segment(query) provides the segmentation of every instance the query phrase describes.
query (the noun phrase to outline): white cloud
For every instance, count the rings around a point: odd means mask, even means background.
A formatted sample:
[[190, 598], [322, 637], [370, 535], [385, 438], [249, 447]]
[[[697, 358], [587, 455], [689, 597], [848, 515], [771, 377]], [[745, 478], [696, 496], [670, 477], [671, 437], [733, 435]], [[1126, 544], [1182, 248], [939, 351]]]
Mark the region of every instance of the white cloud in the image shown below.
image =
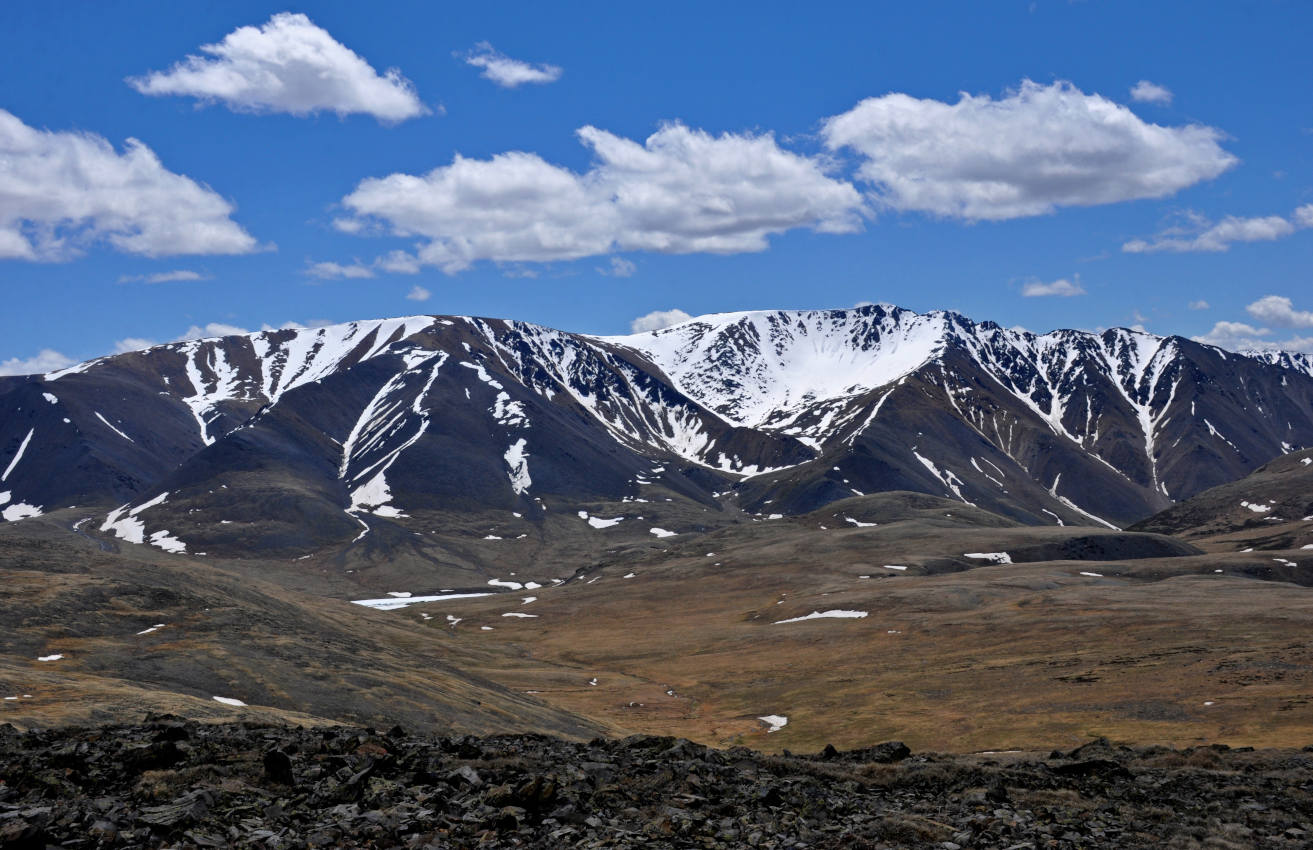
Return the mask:
[[133, 338], [129, 337], [116, 341], [114, 347], [114, 353], [118, 354], [123, 353], [142, 350], [150, 348], [158, 344], [153, 340], [145, 338]]
[[1210, 304], [1205, 300], [1200, 299], [1200, 300], [1191, 301], [1188, 305], [1188, 309], [1196, 311], [1210, 309]]
[[[1297, 334], [1285, 339], [1273, 339], [1274, 331], [1265, 325], [1260, 327], [1244, 322], [1218, 321], [1207, 334], [1194, 337], [1195, 341], [1215, 345], [1232, 351], [1257, 350], [1275, 350], [1313, 352], [1313, 336], [1302, 337]], [[1292, 300], [1283, 296], [1267, 295], [1248, 305], [1245, 310], [1258, 321], [1280, 327], [1300, 329], [1313, 327], [1313, 311], [1295, 310]]]
[[206, 275], [190, 270], [175, 270], [145, 275], [124, 275], [119, 277], [118, 283], [142, 282], [150, 284], [185, 281], [186, 282], [212, 279], [210, 275]]
[[598, 273], [604, 276], [610, 276], [622, 278], [627, 278], [633, 276], [636, 271], [636, 266], [633, 262], [621, 257], [610, 257], [610, 268], [599, 267], [596, 269]]
[[864, 157], [858, 173], [870, 185], [878, 204], [893, 210], [916, 211], [969, 220], [1000, 220], [1048, 213], [1062, 206], [1089, 206], [1145, 198], [1159, 198], [1220, 174], [1239, 161], [1217, 144], [1224, 134], [1208, 126], [1165, 127], [1141, 121], [1131, 110], [1096, 94], [1087, 95], [1065, 81], [1043, 86], [1027, 80], [1002, 99], [964, 94], [953, 104], [896, 93], [864, 100], [850, 111], [825, 120], [821, 133], [831, 150], [852, 149]]
[[420, 302], [427, 301], [431, 296], [430, 290], [416, 284], [405, 297], [409, 300]]
[[361, 279], [375, 277], [374, 272], [368, 267], [357, 262], [347, 265], [327, 261], [312, 264], [303, 272], [310, 276], [322, 279], [336, 279], [340, 278]]
[[488, 41], [478, 42], [475, 49], [462, 56], [466, 64], [483, 69], [481, 76], [502, 87], [513, 88], [523, 84], [545, 84], [554, 82], [560, 78], [563, 72], [560, 67], [548, 64], [532, 64], [511, 58], [497, 51]]
[[1275, 295], [1267, 295], [1246, 306], [1246, 312], [1261, 322], [1287, 328], [1313, 328], [1313, 311], [1295, 310], [1291, 298]]
[[1273, 330], [1265, 327], [1256, 327], [1242, 322], [1220, 321], [1206, 334], [1192, 338], [1197, 342], [1214, 345], [1231, 351], [1262, 350], [1276, 350], [1313, 352], [1313, 336], [1307, 337], [1294, 336], [1283, 340], [1272, 339]]
[[1039, 281], [1032, 281], [1023, 285], [1022, 295], [1026, 297], [1035, 297], [1054, 296], [1069, 297], [1083, 295], [1087, 292], [1080, 283], [1079, 275], [1074, 275], [1074, 280], [1060, 279], [1047, 283]]
[[418, 258], [404, 251], [396, 250], [377, 259], [375, 265], [387, 273], [402, 274], [417, 274], [421, 268]]
[[1131, 88], [1130, 93], [1132, 99], [1138, 102], [1146, 102], [1166, 105], [1171, 103], [1174, 94], [1167, 88], [1146, 80], [1140, 80]]
[[531, 153], [507, 152], [483, 161], [461, 157], [422, 176], [399, 174], [363, 180], [341, 203], [354, 215], [337, 223], [344, 232], [373, 232], [382, 224], [394, 235], [421, 237], [414, 259], [453, 274], [483, 259], [499, 262], [547, 262], [635, 250], [669, 253], [736, 253], [766, 250], [769, 236], [802, 226], [828, 234], [859, 231], [864, 205], [852, 184], [829, 177], [822, 162], [781, 149], [771, 135], [727, 134], [717, 136], [669, 123], [640, 143], [588, 126], [578, 131], [578, 138], [594, 152], [597, 163], [583, 175], [552, 164]]
[[176, 341], [186, 341], [226, 336], [250, 334], [250, 331], [240, 327], [228, 324], [211, 322], [203, 326], [192, 325], [185, 333], [178, 337]]
[[55, 261], [70, 259], [91, 243], [102, 241], [123, 252], [154, 257], [187, 254], [242, 254], [257, 250], [256, 241], [229, 217], [234, 207], [211, 189], [164, 168], [154, 153], [138, 140], [128, 139], [121, 155], [102, 137], [89, 133], [48, 131], [31, 128], [10, 112], [0, 109], [0, 259]]
[[393, 68], [380, 75], [366, 61], [313, 23], [305, 14], [277, 13], [262, 27], [243, 26], [228, 34], [220, 43], [203, 45], [198, 49], [207, 56], [191, 55], [168, 70], [127, 80], [140, 94], [193, 96], [206, 101], [222, 100], [233, 111], [279, 112], [302, 116], [327, 110], [343, 116], [354, 113], [370, 114], [381, 122], [396, 122], [428, 113], [409, 81]]
[[1149, 239], [1134, 239], [1123, 244], [1122, 249], [1126, 253], [1189, 252], [1226, 252], [1233, 243], [1273, 241], [1290, 236], [1298, 230], [1313, 226], [1313, 205], [1305, 205], [1296, 209], [1289, 220], [1278, 215], [1247, 218], [1232, 216], [1213, 222], [1197, 213], [1188, 213], [1184, 224], [1167, 228]]
[[22, 359], [15, 357], [0, 361], [0, 376], [38, 374], [57, 370], [73, 365], [76, 361], [55, 350], [47, 348], [39, 351], [37, 355], [26, 359]]
[[663, 311], [659, 310], [648, 313], [633, 320], [630, 326], [632, 333], [638, 333], [654, 331], [690, 320], [692, 316], [680, 309], [672, 309]]

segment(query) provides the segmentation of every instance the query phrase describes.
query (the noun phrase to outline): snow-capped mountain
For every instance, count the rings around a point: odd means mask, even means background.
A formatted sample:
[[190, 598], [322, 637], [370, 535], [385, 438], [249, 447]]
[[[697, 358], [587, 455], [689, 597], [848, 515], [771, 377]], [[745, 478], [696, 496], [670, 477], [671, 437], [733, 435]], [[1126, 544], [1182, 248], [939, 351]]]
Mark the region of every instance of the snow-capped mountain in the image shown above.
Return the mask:
[[124, 540], [182, 551], [235, 548], [232, 526], [259, 524], [243, 545], [295, 552], [415, 528], [436, 516], [502, 511], [533, 519], [588, 503], [642, 500], [647, 488], [661, 487], [662, 498], [717, 511], [729, 492], [749, 511], [801, 512], [856, 494], [907, 489], [955, 499], [1032, 523], [1125, 525], [1214, 485], [1239, 478], [1271, 458], [1313, 444], [1313, 369], [1302, 355], [1234, 354], [1183, 339], [1131, 331], [1026, 333], [944, 312], [921, 314], [884, 304], [836, 311], [771, 311], [704, 316], [657, 332], [594, 338], [511, 320], [419, 316], [183, 342], [94, 360], [56, 373], [0, 380], [0, 515], [11, 521], [73, 505], [103, 507], [95, 528]]

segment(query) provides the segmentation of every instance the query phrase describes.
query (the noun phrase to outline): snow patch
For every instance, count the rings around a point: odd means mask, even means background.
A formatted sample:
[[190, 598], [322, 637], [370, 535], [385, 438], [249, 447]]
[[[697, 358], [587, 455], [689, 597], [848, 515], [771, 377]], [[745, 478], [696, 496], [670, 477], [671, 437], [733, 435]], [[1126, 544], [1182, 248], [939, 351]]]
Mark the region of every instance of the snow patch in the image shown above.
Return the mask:
[[478, 592], [476, 593], [458, 593], [434, 595], [395, 597], [390, 594], [388, 598], [374, 599], [351, 600], [351, 603], [380, 610], [395, 610], [416, 604], [438, 602], [459, 599], [475, 598], [495, 595], [488, 592]]
[[[0, 514], [5, 521], [15, 521], [42, 516], [43, 512], [40, 507], [20, 502], [7, 506]], [[4, 495], [8, 495], [7, 491]]]
[[347, 510], [352, 513], [365, 512], [391, 518], [407, 516], [389, 503], [393, 498], [383, 470], [382, 469], [364, 484], [351, 491], [351, 505]]
[[994, 553], [965, 553], [963, 557], [985, 560], [997, 564], [1011, 564], [1012, 560], [1008, 552], [996, 552]]
[[526, 449], [527, 442], [525, 438], [521, 438], [508, 448], [504, 455], [504, 459], [509, 469], [508, 475], [513, 491], [518, 494], [523, 494], [527, 493], [532, 483], [528, 468], [528, 460], [529, 454]]
[[213, 700], [222, 704], [235, 707], [244, 707], [248, 705], [246, 703], [238, 699], [228, 697], [212, 696]]
[[186, 552], [186, 544], [175, 537], [171, 536], [167, 530], [160, 530], [151, 534], [149, 540], [150, 544], [165, 551], [176, 554], [181, 554]]
[[775, 715], [767, 715], [756, 718], [767, 725], [767, 733], [772, 733], [778, 731], [786, 726], [789, 722], [787, 716]]
[[663, 538], [677, 536], [678, 533], [657, 527], [649, 528], [650, 533], [659, 538]]
[[34, 426], [28, 433], [21, 443], [16, 453], [6, 468], [3, 474], [0, 474], [0, 482], [6, 481], [9, 475], [17, 465], [23, 456], [34, 434]]
[[[166, 502], [170, 491], [166, 491], [129, 510], [128, 505], [124, 505], [110, 512], [100, 527], [101, 532], [111, 531], [121, 539], [139, 545], [145, 543], [145, 526], [144, 521], [137, 519], [137, 515], [153, 507]], [[153, 538], [152, 544], [158, 545]], [[127, 509], [127, 516], [122, 515]]]
[[101, 413], [95, 411], [95, 415], [100, 421], [117, 434], [123, 438], [135, 444], [135, 441], [121, 430], [108, 421]]
[[804, 616], [775, 621], [775, 624], [782, 624], [806, 621], [809, 620], [830, 618], [849, 619], [858, 619], [867, 617], [869, 612], [852, 610], [841, 610], [835, 609], [821, 612], [819, 611], [814, 611], [809, 614]]
[[612, 527], [623, 521], [626, 517], [619, 517], [608, 519], [590, 516], [587, 512], [582, 510], [578, 512], [580, 518], [585, 520], [593, 529], [602, 529]]

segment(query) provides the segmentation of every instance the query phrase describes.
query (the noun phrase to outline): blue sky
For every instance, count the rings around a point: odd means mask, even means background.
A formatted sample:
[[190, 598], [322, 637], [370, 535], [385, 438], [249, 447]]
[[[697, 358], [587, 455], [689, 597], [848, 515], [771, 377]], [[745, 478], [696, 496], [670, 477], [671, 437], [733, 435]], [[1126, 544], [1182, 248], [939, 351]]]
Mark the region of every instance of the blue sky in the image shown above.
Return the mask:
[[0, 372], [25, 372], [195, 333], [420, 313], [457, 313], [516, 318], [589, 333], [617, 333], [687, 314], [762, 308], [833, 308], [880, 300], [923, 311], [944, 308], [1037, 331], [1135, 325], [1235, 346], [1256, 344], [1313, 350], [1313, 121], [1312, 9], [1298, 2], [1173, 3], [1033, 2], [886, 4], [666, 3], [636, 11], [629, 4], [199, 3], [31, 4], [9, 8], [0, 35], [0, 258]]

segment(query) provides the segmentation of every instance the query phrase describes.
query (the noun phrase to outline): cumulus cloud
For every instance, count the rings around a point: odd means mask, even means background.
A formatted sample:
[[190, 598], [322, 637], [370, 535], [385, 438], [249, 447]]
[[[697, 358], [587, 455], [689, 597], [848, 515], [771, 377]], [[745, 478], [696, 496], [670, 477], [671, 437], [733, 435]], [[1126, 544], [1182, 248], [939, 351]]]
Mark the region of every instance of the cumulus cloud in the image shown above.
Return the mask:
[[648, 313], [633, 320], [630, 325], [632, 334], [658, 330], [690, 320], [692, 316], [680, 309], [659, 310]]
[[1285, 328], [1313, 328], [1313, 311], [1295, 310], [1291, 298], [1275, 295], [1267, 295], [1246, 306], [1246, 312], [1259, 321]]
[[547, 64], [532, 64], [511, 58], [497, 51], [488, 41], [478, 42], [475, 49], [462, 56], [466, 64], [483, 69], [481, 76], [504, 88], [512, 88], [525, 84], [544, 84], [554, 82], [560, 78], [563, 72], [560, 67]]
[[1226, 252], [1233, 243], [1273, 241], [1287, 237], [1299, 230], [1313, 226], [1313, 205], [1305, 205], [1296, 209], [1289, 219], [1276, 215], [1257, 217], [1245, 217], [1227, 216], [1215, 222], [1195, 212], [1187, 213], [1184, 223], [1167, 228], [1148, 239], [1134, 239], [1123, 244], [1122, 249], [1126, 253], [1189, 252]]
[[427, 301], [431, 296], [430, 290], [416, 284], [405, 297], [409, 300], [420, 302]]
[[602, 275], [623, 278], [631, 277], [636, 271], [636, 266], [633, 262], [621, 257], [610, 257], [610, 268], [602, 267], [597, 267], [597, 272]]
[[288, 113], [301, 116], [328, 110], [342, 116], [355, 113], [369, 114], [381, 122], [393, 123], [428, 113], [411, 84], [395, 67], [380, 75], [370, 64], [311, 21], [305, 14], [277, 13], [261, 27], [243, 26], [228, 34], [220, 43], [200, 46], [201, 56], [191, 55], [168, 70], [151, 72], [141, 77], [129, 78], [127, 83], [144, 95], [187, 95], [206, 101], [221, 101], [234, 111]]
[[1246, 311], [1253, 318], [1265, 325], [1260, 327], [1244, 322], [1218, 321], [1206, 335], [1194, 337], [1195, 341], [1211, 344], [1230, 350], [1276, 350], [1313, 352], [1313, 336], [1300, 336], [1296, 334], [1284, 339], [1273, 339], [1275, 332], [1267, 324], [1289, 329], [1304, 329], [1313, 328], [1313, 311], [1295, 309], [1292, 299], [1284, 296], [1266, 295], [1246, 306]]
[[1039, 281], [1032, 281], [1023, 285], [1022, 295], [1026, 297], [1035, 297], [1056, 296], [1067, 297], [1083, 295], [1087, 293], [1081, 284], [1077, 274], [1073, 280], [1060, 279], [1047, 283]]
[[1161, 198], [1218, 175], [1237, 163], [1237, 158], [1220, 147], [1221, 131], [1204, 125], [1165, 127], [1144, 122], [1129, 109], [1096, 94], [1086, 94], [1065, 81], [1044, 86], [1028, 80], [1001, 99], [964, 94], [953, 104], [896, 93], [866, 99], [848, 112], [827, 119], [822, 126], [823, 141], [831, 150], [852, 149], [864, 158], [857, 174], [870, 185], [875, 201], [884, 208], [972, 220], [1001, 220], [1049, 213], [1062, 206], [1090, 206], [1144, 198]]
[[1173, 93], [1166, 87], [1144, 80], [1140, 80], [1131, 88], [1130, 93], [1132, 99], [1138, 102], [1156, 103], [1165, 105], [1170, 104], [1173, 98]]
[[343, 278], [358, 279], [371, 278], [375, 276], [371, 269], [357, 261], [350, 264], [342, 264], [327, 261], [310, 264], [306, 269], [304, 273], [312, 277], [323, 279], [336, 279]]
[[182, 282], [199, 281], [211, 279], [211, 275], [204, 275], [192, 270], [176, 270], [172, 271], [141, 275], [124, 275], [119, 277], [118, 283], [142, 282], [152, 284], [171, 282]]
[[352, 215], [336, 223], [346, 233], [367, 233], [383, 230], [402, 237], [420, 237], [414, 261], [454, 274], [481, 260], [512, 263], [569, 260], [631, 250], [671, 253], [739, 253], [765, 250], [769, 236], [802, 226], [830, 234], [860, 230], [863, 201], [852, 184], [828, 176], [824, 162], [780, 149], [772, 135], [728, 134], [719, 136], [669, 123], [640, 143], [590, 126], [578, 130], [578, 138], [595, 154], [595, 165], [583, 175], [550, 163], [531, 153], [508, 151], [485, 161], [460, 157], [423, 175], [398, 174], [364, 180], [341, 203]]
[[154, 257], [189, 254], [242, 254], [258, 250], [257, 241], [230, 218], [234, 206], [211, 189], [163, 167], [156, 155], [140, 141], [129, 138], [121, 154], [103, 137], [87, 133], [37, 130], [0, 108], [0, 259], [59, 261], [73, 258], [91, 243], [105, 242], [121, 252]]
[[1210, 309], [1210, 305], [1208, 301], [1200, 299], [1200, 300], [1191, 301], [1188, 305], [1188, 309], [1196, 311]]
[[0, 361], [0, 376], [21, 375], [26, 375], [50, 372], [73, 365], [76, 361], [55, 350], [47, 348], [39, 351], [35, 356], [25, 359], [14, 357]]

